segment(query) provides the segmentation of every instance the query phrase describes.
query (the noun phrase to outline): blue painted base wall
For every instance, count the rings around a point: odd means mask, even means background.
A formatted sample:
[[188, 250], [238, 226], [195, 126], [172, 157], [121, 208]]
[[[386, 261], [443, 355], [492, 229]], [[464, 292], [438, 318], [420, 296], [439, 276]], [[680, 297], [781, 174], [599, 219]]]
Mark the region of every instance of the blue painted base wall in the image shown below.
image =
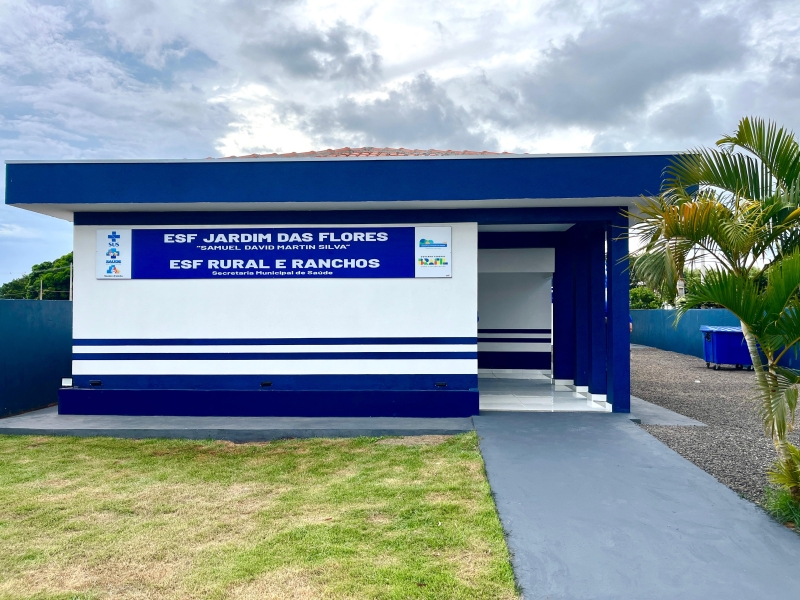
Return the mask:
[[493, 369], [515, 369], [548, 370], [551, 368], [551, 356], [549, 352], [510, 352], [478, 351], [478, 364], [479, 368]]
[[71, 372], [72, 342], [72, 302], [66, 301], [10, 300], [0, 300], [0, 417], [21, 413], [50, 405], [57, 401], [61, 377], [68, 377]]
[[[440, 391], [473, 390], [478, 388], [478, 375], [429, 374], [419, 375], [268, 375], [83, 375], [73, 376], [73, 385], [77, 388], [90, 388], [92, 380], [99, 381], [103, 389], [164, 390], [235, 390], [265, 391], [261, 383], [268, 383], [269, 391], [345, 391], [362, 390], [381, 391], [385, 390], [404, 391]], [[437, 383], [444, 384], [445, 390], [438, 388]]]
[[59, 414], [110, 415], [209, 416], [284, 416], [307, 417], [468, 417], [479, 413], [478, 391], [429, 391], [385, 391], [253, 390], [157, 390], [83, 389], [67, 388], [59, 391]]
[[703, 335], [700, 331], [700, 327], [704, 325], [715, 326], [740, 326], [740, 321], [726, 309], [695, 309], [687, 312], [678, 323], [677, 329], [674, 325], [676, 310], [630, 310], [633, 323], [633, 330], [631, 336], [631, 343], [644, 345], [679, 353], [691, 355], [703, 358], [704, 354], [703, 345]]

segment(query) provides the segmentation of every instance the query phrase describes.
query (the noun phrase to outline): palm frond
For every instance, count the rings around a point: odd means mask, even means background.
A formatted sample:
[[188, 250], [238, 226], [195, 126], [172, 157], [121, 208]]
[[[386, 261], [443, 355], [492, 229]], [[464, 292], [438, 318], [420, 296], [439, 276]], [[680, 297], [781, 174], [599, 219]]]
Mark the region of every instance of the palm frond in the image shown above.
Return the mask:
[[687, 310], [709, 303], [717, 304], [729, 310], [741, 321], [747, 324], [758, 341], [765, 333], [765, 323], [760, 290], [757, 282], [746, 276], [740, 275], [718, 268], [712, 268], [707, 271], [703, 280], [697, 284], [686, 294], [683, 304], [679, 307], [678, 312], [681, 317]]
[[767, 271], [767, 285], [764, 296], [765, 309], [769, 312], [774, 313], [776, 316], [786, 308], [790, 300], [796, 297], [800, 283], [800, 250], [796, 250], [790, 254], [785, 255], [773, 263]]
[[774, 371], [767, 374], [766, 378], [758, 380], [759, 396], [759, 406], [758, 413], [764, 427], [765, 433], [774, 439], [785, 440], [787, 434], [794, 426], [798, 395], [798, 390], [796, 384], [779, 372]]
[[784, 378], [789, 384], [793, 385], [800, 384], [800, 370], [789, 368], [778, 365], [774, 367], [775, 372]]
[[690, 188], [701, 189], [704, 185], [727, 191], [733, 202], [742, 197], [756, 200], [772, 195], [774, 190], [773, 181], [761, 163], [754, 157], [739, 153], [732, 153], [717, 149], [699, 148], [677, 156], [666, 169], [664, 183], [667, 197], [674, 191]]
[[789, 490], [800, 487], [800, 449], [787, 442], [785, 447], [785, 451], [788, 456], [789, 460], [780, 461], [776, 461], [768, 472], [768, 478], [770, 482], [774, 484]]
[[648, 252], [632, 256], [629, 263], [633, 277], [645, 283], [648, 288], [660, 292], [665, 299], [672, 301], [677, 293], [677, 283], [686, 260], [681, 249], [676, 248], [676, 244], [665, 243], [653, 248]]
[[730, 153], [739, 147], [751, 153], [764, 163], [774, 178], [786, 189], [790, 188], [797, 182], [800, 175], [800, 149], [793, 133], [782, 127], [778, 127], [776, 123], [755, 117], [745, 117], [740, 121], [736, 132], [730, 136], [724, 136], [716, 143], [722, 150]]
[[798, 350], [798, 343], [800, 343], [800, 307], [796, 305], [780, 313], [779, 317], [767, 328], [764, 342], [772, 351], [777, 352], [774, 360], [778, 361], [789, 352]]

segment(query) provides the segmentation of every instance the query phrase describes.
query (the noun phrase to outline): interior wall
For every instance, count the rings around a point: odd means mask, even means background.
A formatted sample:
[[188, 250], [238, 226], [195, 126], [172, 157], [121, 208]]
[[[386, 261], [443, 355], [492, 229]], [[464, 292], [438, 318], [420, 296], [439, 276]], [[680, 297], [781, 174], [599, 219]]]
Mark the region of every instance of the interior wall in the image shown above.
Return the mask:
[[551, 297], [552, 275], [554, 268], [554, 250], [550, 248], [527, 248], [523, 249], [479, 250], [478, 298], [479, 324], [478, 364], [480, 368], [507, 369], [550, 369], [551, 353]]

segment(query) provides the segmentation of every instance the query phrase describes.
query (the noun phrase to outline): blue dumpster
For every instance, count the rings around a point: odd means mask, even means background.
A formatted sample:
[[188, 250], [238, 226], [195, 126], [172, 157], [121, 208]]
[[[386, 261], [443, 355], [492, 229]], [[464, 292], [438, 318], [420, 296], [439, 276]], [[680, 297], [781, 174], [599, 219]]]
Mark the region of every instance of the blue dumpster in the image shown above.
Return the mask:
[[752, 370], [752, 361], [741, 328], [728, 326], [701, 326], [700, 330], [704, 337], [704, 355], [707, 367], [716, 370], [722, 365], [733, 365], [738, 369], [745, 367]]

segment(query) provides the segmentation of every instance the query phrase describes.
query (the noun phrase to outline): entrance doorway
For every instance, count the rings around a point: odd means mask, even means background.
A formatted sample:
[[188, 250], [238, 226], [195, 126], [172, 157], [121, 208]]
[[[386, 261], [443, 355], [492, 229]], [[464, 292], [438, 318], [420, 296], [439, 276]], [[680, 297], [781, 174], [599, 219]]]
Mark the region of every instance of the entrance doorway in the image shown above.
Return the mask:
[[552, 307], [552, 281], [555, 268], [555, 249], [543, 247], [497, 248], [478, 248], [478, 352], [480, 411], [576, 411], [607, 412], [607, 403], [593, 402], [586, 393], [578, 393], [573, 386], [553, 384], [551, 368], [553, 330]]

